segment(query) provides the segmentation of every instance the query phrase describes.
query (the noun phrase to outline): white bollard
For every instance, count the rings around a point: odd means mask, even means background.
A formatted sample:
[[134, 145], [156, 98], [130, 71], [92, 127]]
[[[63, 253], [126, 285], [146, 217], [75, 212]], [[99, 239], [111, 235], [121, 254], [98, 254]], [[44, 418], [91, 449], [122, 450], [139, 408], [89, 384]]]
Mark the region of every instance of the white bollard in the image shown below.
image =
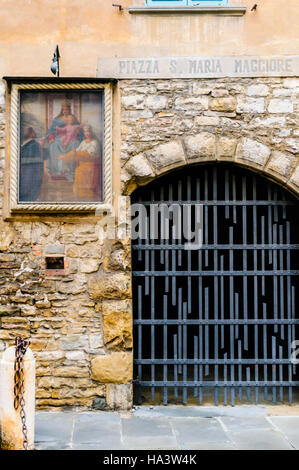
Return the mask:
[[[3, 450], [23, 450], [23, 439], [22, 426], [20, 414], [20, 406], [17, 411], [14, 408], [14, 374], [15, 352], [14, 346], [7, 349], [3, 354], [0, 364], [0, 448]], [[34, 434], [35, 412], [35, 360], [32, 351], [28, 348], [24, 357], [24, 382], [25, 394], [24, 392], [27, 433], [28, 445], [28, 450], [34, 450]]]

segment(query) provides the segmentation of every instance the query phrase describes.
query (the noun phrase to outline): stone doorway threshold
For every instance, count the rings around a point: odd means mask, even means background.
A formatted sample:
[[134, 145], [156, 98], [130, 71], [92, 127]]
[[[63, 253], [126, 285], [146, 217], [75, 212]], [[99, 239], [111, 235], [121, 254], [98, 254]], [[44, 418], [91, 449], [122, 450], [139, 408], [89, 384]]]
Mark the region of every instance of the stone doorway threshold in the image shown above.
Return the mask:
[[191, 450], [276, 450], [280, 449], [289, 450], [299, 449], [299, 406], [245, 406], [227, 407], [211, 407], [169, 406], [137, 407], [131, 412], [62, 412], [40, 411], [36, 413], [36, 450], [43, 450]]

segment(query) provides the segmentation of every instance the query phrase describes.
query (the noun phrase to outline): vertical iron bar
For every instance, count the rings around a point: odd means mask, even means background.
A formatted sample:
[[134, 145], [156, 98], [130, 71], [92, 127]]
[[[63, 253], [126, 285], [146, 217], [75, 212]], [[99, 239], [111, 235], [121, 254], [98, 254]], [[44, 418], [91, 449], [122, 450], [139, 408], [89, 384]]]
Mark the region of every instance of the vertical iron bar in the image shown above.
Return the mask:
[[[236, 177], [234, 173], [232, 176], [232, 197], [233, 201], [236, 201]], [[233, 223], [236, 224], [237, 222], [237, 208], [235, 204], [233, 207]]]
[[[164, 363], [163, 368], [163, 404], [166, 405], [167, 403], [167, 396], [168, 388], [167, 390], [168, 372], [168, 365]], [[167, 329], [167, 325], [168, 324], [164, 323], [163, 328], [163, 357], [166, 361], [168, 354], [168, 346]], [[168, 302], [167, 304], [168, 299], [167, 295], [163, 295], [163, 320], [166, 321], [167, 319], [167, 312]]]
[[[280, 282], [280, 319], [284, 319], [284, 276], [280, 274], [279, 278]], [[282, 270], [284, 269], [284, 255], [283, 250], [280, 249], [279, 254], [280, 258], [279, 269]], [[283, 227], [281, 224], [279, 227], [279, 243], [283, 245]], [[284, 330], [284, 325], [281, 325], [281, 338], [283, 341], [285, 337]]]
[[[272, 244], [272, 206], [270, 205], [268, 205], [268, 243], [271, 244]], [[271, 187], [269, 182], [268, 185], [268, 201], [270, 201], [272, 200], [271, 191]], [[272, 264], [272, 250], [268, 250], [269, 258], [269, 264]]]
[[[274, 223], [277, 224], [278, 222], [278, 206], [276, 205], [274, 205]], [[274, 201], [277, 201], [277, 189], [275, 186], [274, 191]]]
[[[279, 366], [279, 381], [282, 382], [283, 380], [283, 366], [281, 363]], [[279, 398], [282, 403], [283, 401], [283, 386], [280, 386], [279, 389]], [[281, 346], [279, 346], [279, 359], [282, 360], [283, 358], [283, 347]]]
[[[154, 320], [155, 318], [155, 278], [153, 275], [151, 278], [151, 319]], [[151, 327], [151, 358], [155, 360], [155, 326], [152, 322]], [[153, 383], [155, 380], [155, 364], [151, 364], [151, 379]], [[155, 399], [155, 387], [152, 387], [151, 394], [152, 392], [152, 401], [156, 400]], [[154, 250], [152, 250], [151, 256], [154, 257]], [[153, 265], [151, 269], [155, 269], [153, 267]]]
[[[175, 240], [177, 239], [177, 228], [175, 225], [176, 220], [174, 216], [174, 213], [172, 211], [172, 222], [171, 231], [172, 235], [170, 236], [172, 244], [176, 244]], [[172, 276], [171, 282], [172, 298], [172, 305], [175, 306], [176, 304], [176, 276]], [[171, 268], [173, 272], [176, 271], [176, 250], [171, 250], [171, 264], [172, 268]], [[171, 183], [169, 186], [169, 201], [173, 203], [173, 187]], [[171, 213], [169, 209], [169, 219]], [[170, 233], [170, 225], [169, 227], [169, 235]]]
[[[291, 289], [291, 277], [287, 275], [287, 316], [289, 321], [292, 317], [292, 312]], [[291, 326], [289, 323], [288, 328], [288, 358], [292, 357], [291, 356], [291, 349], [292, 333]], [[286, 243], [290, 245], [290, 223], [288, 220], [286, 223]], [[287, 250], [286, 256], [286, 260], [287, 270], [290, 270], [291, 265], [290, 256], [290, 250]], [[291, 383], [292, 377], [292, 366], [291, 361], [288, 366], [288, 379]], [[289, 391], [289, 404], [292, 404], [293, 400], [293, 393], [292, 386], [289, 386], [288, 393]]]
[[[204, 365], [200, 364], [199, 371], [199, 379], [200, 383], [199, 392], [199, 404], [202, 404], [203, 402], [203, 366]], [[202, 325], [200, 325], [199, 330], [199, 359], [203, 360], [203, 329]]]
[[[178, 329], [178, 357], [180, 361], [182, 358], [182, 328], [181, 324], [179, 324]], [[178, 319], [181, 320], [182, 320], [182, 288], [179, 288], [178, 291]], [[181, 374], [182, 374], [182, 366], [183, 365], [179, 364], [178, 369], [178, 373]]]
[[[179, 208], [178, 211], [177, 219], [178, 227], [177, 226], [178, 233], [177, 235], [178, 239], [178, 243], [181, 243], [182, 239], [182, 221], [181, 208]], [[178, 182], [178, 201], [181, 201], [182, 199], [182, 182], [180, 179]], [[182, 250], [178, 250], [178, 266], [182, 266]]]
[[[224, 384], [225, 382], [224, 389], [224, 405], [227, 405], [228, 403], [228, 389], [227, 384], [226, 386], [228, 376], [227, 371], [227, 367], [228, 367], [226, 363], [224, 365]], [[224, 361], [227, 361], [227, 353], [224, 353]]]
[[[254, 279], [254, 291], [253, 295], [254, 301], [254, 319], [257, 320], [258, 318], [258, 278], [255, 274]], [[253, 209], [253, 242], [256, 247], [257, 244], [257, 208], [254, 204]], [[254, 324], [254, 358], [258, 360], [258, 325]], [[256, 179], [257, 178], [253, 177], [253, 201], [256, 201], [257, 197]], [[254, 271], [257, 271], [258, 267], [257, 255], [257, 251], [258, 250], [254, 249]], [[259, 396], [259, 388], [255, 386], [255, 401], [257, 405]], [[255, 381], [258, 382], [258, 366], [256, 363], [255, 368]]]
[[[138, 358], [140, 362], [139, 361], [138, 368], [138, 377], [141, 382], [142, 378], [142, 366], [141, 362], [142, 356], [142, 326], [139, 322], [138, 327]], [[138, 320], [142, 320], [142, 286], [138, 284]], [[138, 403], [141, 404], [142, 402], [142, 397], [141, 388], [139, 385], [138, 390]]]
[[[228, 170], [225, 170], [225, 201], [229, 201], [229, 174]], [[225, 218], [228, 219], [229, 219], [230, 215], [230, 206], [226, 205], [225, 208]]]
[[[204, 219], [205, 226], [205, 244], [208, 245], [209, 243], [209, 233], [208, 228], [209, 230], [208, 223], [208, 210], [209, 206], [205, 204], [204, 210], [205, 208], [205, 221]], [[205, 169], [204, 176], [204, 193], [205, 201], [208, 201], [208, 173]], [[205, 250], [205, 267], [207, 267], [209, 263], [209, 250]]]
[[[248, 320], [248, 300], [247, 296], [248, 286], [248, 279], [246, 274], [243, 277], [243, 314], [244, 320]], [[247, 207], [246, 205], [242, 207], [243, 227], [243, 233], [242, 237], [243, 241], [243, 245], [247, 245]], [[246, 178], [245, 175], [242, 179], [242, 199], [244, 202], [247, 198], [246, 183]], [[248, 351], [248, 326], [246, 323], [244, 326], [244, 349]], [[245, 248], [243, 251], [243, 269], [246, 273], [247, 270], [247, 251]]]
[[[187, 211], [187, 225], [188, 240], [191, 244], [191, 203], [184, 207]], [[188, 305], [188, 314], [192, 313], [191, 312], [192, 305], [191, 286], [191, 276], [188, 276], [188, 281], [187, 279], [188, 287], [187, 301]], [[190, 175], [187, 180], [187, 198], [190, 202], [191, 198], [191, 186]], [[187, 255], [188, 271], [191, 272], [191, 251], [189, 248], [187, 251]]]
[[[265, 242], [265, 218], [263, 215], [261, 218], [261, 242], [264, 246]], [[265, 251], [266, 250], [262, 249], [262, 271], [265, 271]], [[262, 279], [262, 290], [261, 295], [264, 296], [265, 296], [265, 277], [263, 274]]]
[[[278, 318], [278, 276], [274, 274], [273, 279], [273, 292], [274, 312], [274, 319], [277, 320]], [[277, 260], [277, 249], [274, 249], [273, 258], [273, 269], [276, 270], [278, 269]], [[273, 224], [273, 243], [277, 245], [277, 224]], [[274, 332], [277, 333], [278, 331], [278, 326], [276, 323], [274, 326]]]
[[[160, 242], [162, 246], [164, 243], [163, 234], [165, 231], [165, 226], [162, 225], [166, 222], [163, 219], [162, 213], [161, 212], [160, 229]], [[160, 186], [160, 198], [159, 203], [161, 204], [162, 201], [164, 201], [164, 186]], [[160, 250], [160, 263], [163, 264], [164, 264], [165, 254], [164, 249]], [[158, 227], [154, 227], [155, 230], [158, 231]], [[165, 242], [166, 244], [166, 239]]]
[[[154, 320], [155, 318], [155, 277], [152, 275], [150, 280], [151, 286], [151, 319]], [[151, 358], [155, 360], [155, 326], [152, 322], [151, 329]], [[155, 269], [155, 250], [151, 249], [151, 270], [154, 271]], [[153, 383], [155, 380], [156, 368], [155, 364], [151, 364], [151, 379]], [[152, 401], [155, 401], [155, 391], [156, 391], [155, 387], [152, 387], [151, 392], [152, 397]], [[155, 242], [155, 240], [151, 236], [150, 242], [152, 246]], [[150, 230], [150, 226], [148, 226], [147, 231], [149, 234]], [[152, 191], [151, 199], [153, 200], [153, 193]], [[147, 223], [150, 225], [150, 218]]]
[[[172, 276], [172, 305], [175, 306], [176, 304], [177, 297], [176, 292], [176, 276]], [[176, 250], [172, 250], [172, 254], [171, 252], [172, 258], [172, 270], [173, 272], [176, 271]]]
[[[213, 241], [214, 245], [218, 245], [218, 229], [217, 212], [218, 208], [214, 204], [213, 211]], [[214, 319], [218, 321], [218, 276], [214, 276]], [[214, 380], [215, 382], [214, 399], [216, 407], [219, 403], [218, 383], [219, 377], [219, 366], [216, 364], [214, 367]], [[218, 359], [218, 344], [219, 340], [218, 335], [218, 325], [216, 324], [213, 326], [214, 330], [214, 357], [217, 362]], [[213, 172], [213, 201], [217, 200], [217, 192], [218, 180], [217, 169], [215, 168]], [[218, 250], [214, 248], [214, 271], [218, 271]]]
[[[186, 361], [188, 357], [187, 352], [187, 326], [184, 322], [183, 329], [183, 358], [184, 362], [183, 369], [183, 382], [185, 383], [187, 380], [187, 366]], [[183, 385], [183, 404], [187, 404], [187, 387]], [[186, 320], [187, 318], [187, 302], [183, 302], [183, 319]]]
[[[225, 295], [224, 288], [224, 276], [221, 275], [220, 278], [220, 295], [221, 315], [221, 320], [224, 320], [224, 293]], [[220, 328], [221, 330], [221, 349], [225, 348], [224, 347], [224, 325], [222, 324]], [[224, 257], [225, 256], [221, 255], [220, 260], [220, 268], [223, 273], [224, 270]]]
[[[203, 319], [202, 318], [202, 278], [199, 274], [198, 283], [198, 310], [199, 320]], [[203, 352], [202, 335], [202, 326], [200, 324], [198, 334], [198, 356], [201, 360], [203, 356], [202, 350]], [[203, 267], [203, 251], [201, 247], [198, 251], [198, 272], [202, 271]], [[197, 201], [201, 201], [201, 196], [200, 192], [201, 188], [200, 183], [200, 179], [196, 178], [196, 197]], [[203, 368], [201, 364], [200, 366], [196, 365], [197, 373], [199, 369], [199, 380], [202, 384], [203, 378]], [[198, 390], [199, 394], [199, 403], [202, 404], [202, 386], [200, 386]]]
[[[198, 380], [198, 363], [196, 362], [198, 359], [198, 336], [194, 336], [194, 375], [194, 382], [197, 382]], [[194, 387], [194, 395], [192, 396], [197, 397], [198, 395], [198, 387]]]
[[[230, 273], [234, 272], [234, 255], [232, 247], [233, 245], [233, 233], [234, 227], [230, 226], [229, 229], [229, 241], [230, 245], [229, 254], [229, 263]], [[230, 275], [229, 280], [230, 290], [229, 288], [230, 296], [230, 319], [234, 321], [234, 277]], [[234, 326], [232, 323], [230, 326], [230, 359], [234, 359]], [[231, 403], [234, 407], [235, 390], [232, 385], [230, 390], [231, 396]], [[230, 369], [231, 381], [234, 382], [234, 366], [235, 365], [231, 364]]]
[[[291, 287], [292, 301], [292, 319], [295, 319], [295, 313], [296, 315], [295, 306], [295, 287], [293, 286]], [[292, 324], [292, 344], [295, 340], [295, 324]], [[293, 364], [293, 374], [296, 374], [296, 364]]]
[[[242, 341], [240, 340], [238, 340], [238, 358], [241, 362], [242, 358]], [[238, 378], [239, 382], [242, 382], [242, 366], [240, 363], [238, 366]], [[240, 403], [242, 401], [242, 397], [243, 393], [242, 386], [240, 386], [239, 389], [239, 399]]]
[[[174, 359], [175, 363], [174, 364], [174, 381], [177, 382], [178, 380], [178, 366], [176, 360], [177, 362], [178, 356], [178, 346], [177, 335], [173, 335], [174, 351]], [[174, 396], [177, 400], [178, 396], [178, 389], [175, 385], [174, 390]]]
[[[251, 402], [251, 387], [249, 386], [247, 386], [247, 401]], [[250, 382], [250, 367], [247, 367], [246, 370], [246, 381], [249, 382]]]
[[[266, 360], [268, 359], [268, 355], [267, 332], [267, 328], [268, 324], [264, 323], [263, 328], [263, 351], [264, 359]], [[268, 380], [268, 368], [267, 364], [264, 364], [264, 381], [267, 382]], [[263, 302], [263, 319], [266, 320], [267, 316], [267, 304]], [[268, 398], [268, 388], [266, 385], [264, 388], [264, 398], [267, 402]]]
[[[204, 328], [205, 330], [205, 359], [209, 359], [209, 325], [206, 323]], [[209, 286], [204, 289], [205, 309], [205, 320], [208, 320], [209, 316]], [[209, 375], [209, 367], [207, 364], [205, 367], [205, 376]]]
[[[202, 278], [200, 275], [199, 280], [199, 290], [198, 288], [199, 294], [199, 320], [202, 320], [203, 316], [203, 297], [202, 292], [203, 294], [202, 283]], [[199, 327], [199, 359], [203, 360], [203, 327], [201, 324]], [[200, 364], [199, 369], [200, 382], [203, 383], [203, 366], [204, 365]], [[203, 394], [203, 388], [201, 384], [199, 391], [199, 403], [202, 404]], [[200, 250], [201, 255], [200, 258], [202, 264], [202, 250]]]
[[[138, 253], [138, 261], [142, 261], [143, 254], [143, 250], [140, 250], [139, 248]], [[140, 237], [138, 237], [138, 246], [141, 246], [142, 244], [142, 238]], [[142, 201], [141, 197], [139, 197], [139, 198], [139, 202], [141, 205]], [[141, 230], [139, 225], [139, 230], [141, 234]], [[142, 224], [142, 221], [141, 222]]]
[[[272, 359], [275, 360], [276, 360], [276, 337], [274, 336], [272, 336]], [[276, 381], [276, 366], [274, 363], [272, 366], [272, 382], [275, 383]], [[272, 400], [275, 404], [276, 402], [276, 387], [274, 384], [272, 387]]]
[[[235, 318], [238, 323], [239, 320], [239, 293], [236, 292], [235, 295]], [[235, 326], [235, 338], [238, 339], [239, 337], [239, 326], [237, 323]]]

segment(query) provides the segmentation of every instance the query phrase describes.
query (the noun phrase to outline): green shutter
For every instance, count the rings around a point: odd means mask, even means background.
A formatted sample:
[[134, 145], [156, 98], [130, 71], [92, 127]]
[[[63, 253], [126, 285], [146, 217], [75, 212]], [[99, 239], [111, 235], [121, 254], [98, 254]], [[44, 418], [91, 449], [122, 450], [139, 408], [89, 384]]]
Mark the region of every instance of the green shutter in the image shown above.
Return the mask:
[[190, 6], [224, 6], [228, 4], [228, 0], [187, 0], [187, 4]]
[[146, 0], [148, 6], [202, 6], [223, 6], [228, 4], [228, 0]]
[[147, 5], [152, 6], [186, 6], [187, 4], [187, 0], [147, 0]]

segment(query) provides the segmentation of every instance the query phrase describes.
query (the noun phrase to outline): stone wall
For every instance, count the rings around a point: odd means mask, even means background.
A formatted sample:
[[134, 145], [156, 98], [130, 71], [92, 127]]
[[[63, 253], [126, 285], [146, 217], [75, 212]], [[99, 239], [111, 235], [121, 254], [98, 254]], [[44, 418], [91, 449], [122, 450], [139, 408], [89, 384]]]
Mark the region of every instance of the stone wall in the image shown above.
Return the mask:
[[[129, 408], [132, 403], [132, 317], [130, 239], [104, 238], [99, 237], [102, 220], [80, 216], [76, 217], [64, 216], [17, 217], [7, 221], [0, 219], [0, 351], [13, 344], [15, 335], [30, 337], [37, 362], [37, 406], [41, 408], [73, 406], [102, 409], [107, 408]], [[128, 80], [120, 82], [121, 102], [121, 135], [122, 193], [128, 196], [138, 185], [143, 185], [160, 175], [180, 166], [217, 160], [233, 161], [269, 176], [296, 193], [299, 189], [298, 150], [299, 142], [298, 119], [299, 79], [266, 78], [262, 79], [156, 80]], [[2, 209], [5, 144], [4, 88], [0, 82], [0, 205]], [[45, 272], [45, 257], [47, 253], [59, 253], [65, 257], [65, 271], [64, 275], [48, 276]]]
[[299, 170], [298, 166], [299, 138], [298, 119], [299, 101], [299, 78], [247, 78], [227, 79], [169, 80], [129, 80], [121, 82], [122, 110], [122, 136], [121, 151], [123, 192], [129, 194], [137, 187], [174, 168], [186, 165], [216, 160], [232, 161], [260, 172], [286, 186], [296, 194], [299, 190]]
[[[15, 336], [30, 337], [32, 349], [37, 360], [36, 404], [38, 408], [76, 406], [99, 409], [112, 408], [127, 408], [131, 407], [132, 351], [131, 283], [130, 266], [130, 239], [117, 240], [100, 236], [103, 221], [96, 217], [47, 216], [19, 217], [10, 221], [0, 220], [0, 353], [14, 342]], [[3, 199], [4, 135], [4, 86], [0, 83], [0, 157], [0, 194], [1, 208]], [[55, 253], [65, 257], [65, 272], [61, 275], [46, 275], [45, 255]]]

